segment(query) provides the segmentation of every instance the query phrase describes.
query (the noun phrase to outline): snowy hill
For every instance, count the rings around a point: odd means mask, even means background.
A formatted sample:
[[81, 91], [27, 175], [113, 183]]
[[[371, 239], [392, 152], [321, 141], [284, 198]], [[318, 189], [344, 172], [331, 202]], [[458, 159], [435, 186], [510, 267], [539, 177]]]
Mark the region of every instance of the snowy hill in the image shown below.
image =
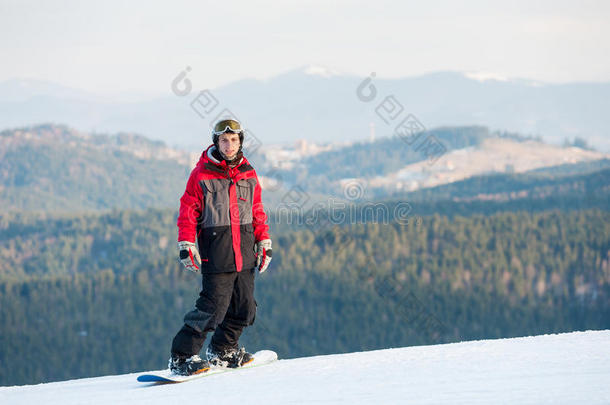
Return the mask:
[[[438, 158], [433, 166], [426, 160], [408, 164], [394, 173], [388, 173], [369, 179], [357, 179], [362, 183], [366, 182], [372, 188], [399, 189], [409, 191], [451, 183], [476, 176], [492, 173], [521, 173], [542, 168], [610, 158], [609, 154], [573, 147], [562, 147], [533, 140], [523, 141], [499, 138], [486, 138], [478, 145], [449, 151]], [[353, 182], [355, 179], [347, 179]]]
[[162, 405], [191, 402], [232, 404], [339, 403], [450, 403], [454, 404], [529, 403], [610, 403], [610, 330], [604, 330], [508, 339], [474, 341], [432, 346], [423, 346], [285, 360], [265, 367], [212, 376], [183, 384], [154, 386], [135, 382], [138, 373], [18, 387], [0, 387], [0, 404], [135, 404]]

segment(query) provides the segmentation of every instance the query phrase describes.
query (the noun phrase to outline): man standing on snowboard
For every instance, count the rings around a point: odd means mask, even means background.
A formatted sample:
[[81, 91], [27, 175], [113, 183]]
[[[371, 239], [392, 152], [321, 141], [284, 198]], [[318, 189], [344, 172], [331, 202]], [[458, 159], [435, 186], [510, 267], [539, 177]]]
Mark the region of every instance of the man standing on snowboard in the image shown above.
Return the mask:
[[[175, 374], [190, 375], [207, 371], [211, 365], [230, 367], [239, 367], [253, 360], [253, 355], [238, 347], [238, 340], [244, 328], [254, 323], [256, 304], [254, 297], [254, 284], [255, 272], [264, 272], [271, 261], [272, 246], [261, 199], [261, 187], [254, 169], [243, 155], [244, 130], [239, 122], [233, 119], [223, 119], [215, 124], [212, 135], [213, 144], [204, 151], [198, 163], [191, 173], [184, 193], [180, 200], [180, 208], [177, 223], [179, 229], [178, 240], [180, 260], [188, 270], [202, 273], [202, 290], [193, 310], [184, 315], [184, 324], [173, 340], [169, 367]], [[204, 359], [200, 358], [198, 354], [204, 343], [207, 333], [214, 331]]]

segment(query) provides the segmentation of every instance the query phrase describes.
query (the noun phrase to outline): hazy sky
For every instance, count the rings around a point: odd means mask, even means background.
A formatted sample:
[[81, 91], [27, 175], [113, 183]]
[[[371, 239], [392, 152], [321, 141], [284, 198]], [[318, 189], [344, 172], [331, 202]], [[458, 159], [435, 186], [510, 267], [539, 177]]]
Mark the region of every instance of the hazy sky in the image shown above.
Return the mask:
[[585, 81], [610, 81], [610, 1], [379, 1], [308, 0], [304, 1], [50, 1], [0, 0], [0, 48], [1, 52], [0, 81], [12, 78], [36, 78], [105, 94], [131, 91], [146, 94], [168, 94], [171, 80], [188, 65], [192, 68], [190, 77], [195, 88], [210, 88], [244, 78], [265, 78], [309, 64], [321, 65], [340, 72], [364, 76], [375, 70], [379, 77], [402, 77], [442, 70], [490, 72], [501, 76], [527, 78], [550, 82]]

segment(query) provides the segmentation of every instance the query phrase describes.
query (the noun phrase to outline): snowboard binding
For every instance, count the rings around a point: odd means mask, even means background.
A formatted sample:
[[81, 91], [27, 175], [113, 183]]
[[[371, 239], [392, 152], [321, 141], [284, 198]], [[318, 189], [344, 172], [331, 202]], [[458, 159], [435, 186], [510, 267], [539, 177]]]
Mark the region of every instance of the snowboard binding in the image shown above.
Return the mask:
[[202, 373], [208, 371], [210, 368], [209, 362], [207, 360], [201, 359], [199, 355], [194, 355], [188, 358], [183, 357], [175, 355], [172, 355], [169, 360], [168, 367], [173, 374], [184, 376], [188, 376]]
[[206, 356], [208, 361], [211, 366], [229, 368], [238, 368], [254, 360], [254, 356], [243, 348], [237, 349], [232, 348], [221, 350], [216, 350], [211, 345], [206, 350]]

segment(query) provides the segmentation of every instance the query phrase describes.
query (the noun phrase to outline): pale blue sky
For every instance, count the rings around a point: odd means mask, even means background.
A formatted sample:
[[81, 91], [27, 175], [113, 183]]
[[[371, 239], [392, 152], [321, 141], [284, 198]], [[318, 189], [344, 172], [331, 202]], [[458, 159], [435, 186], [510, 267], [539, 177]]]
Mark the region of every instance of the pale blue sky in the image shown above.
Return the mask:
[[186, 66], [192, 67], [191, 78], [196, 88], [210, 88], [244, 78], [265, 78], [309, 64], [321, 65], [340, 72], [364, 76], [375, 70], [379, 77], [404, 77], [442, 70], [486, 72], [508, 77], [526, 78], [549, 82], [588, 81], [610, 81], [610, 2], [604, 1], [378, 1], [309, 0], [300, 1], [15, 1], [0, 0], [0, 49], [2, 53], [0, 81], [12, 78], [41, 79], [99, 93], [108, 94], [131, 91], [146, 94], [168, 94], [171, 80]]

